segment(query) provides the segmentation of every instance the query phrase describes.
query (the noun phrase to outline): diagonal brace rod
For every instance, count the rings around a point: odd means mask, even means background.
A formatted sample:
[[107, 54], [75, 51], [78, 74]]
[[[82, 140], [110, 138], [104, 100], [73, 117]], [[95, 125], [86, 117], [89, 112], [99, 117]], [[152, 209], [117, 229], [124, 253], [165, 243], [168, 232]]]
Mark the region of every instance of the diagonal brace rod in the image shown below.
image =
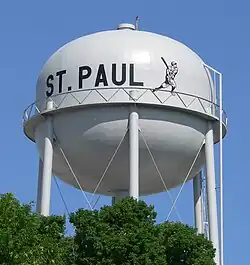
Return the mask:
[[201, 146], [200, 146], [196, 155], [192, 163], [184, 180], [180, 190], [172, 206], [166, 219], [166, 221], [168, 221], [171, 214], [179, 198], [181, 193], [188, 178], [194, 165], [196, 162], [199, 155], [204, 144], [205, 140], [203, 140]]
[[[167, 193], [172, 203], [173, 203], [173, 199], [162, 176], [162, 174], [161, 174], [156, 162], [150, 149], [143, 134], [141, 129], [140, 128], [140, 132], [143, 140], [150, 155], [155, 167], [158, 174]], [[181, 221], [181, 218], [179, 213], [178, 212], [176, 207], [174, 206], [176, 213], [180, 221]]]
[[93, 209], [89, 201], [85, 192], [82, 188], [80, 183], [69, 162], [62, 148], [59, 145], [59, 149], [63, 156], [71, 172], [75, 179], [77, 184], [79, 187], [84, 197], [87, 202], [88, 205], [91, 210], [93, 210]]
[[126, 130], [117, 147], [108, 163], [108, 164], [103, 173], [92, 195], [92, 197], [93, 197], [98, 189], [106, 174], [114, 159], [124, 139], [127, 133], [128, 129], [126, 129]]

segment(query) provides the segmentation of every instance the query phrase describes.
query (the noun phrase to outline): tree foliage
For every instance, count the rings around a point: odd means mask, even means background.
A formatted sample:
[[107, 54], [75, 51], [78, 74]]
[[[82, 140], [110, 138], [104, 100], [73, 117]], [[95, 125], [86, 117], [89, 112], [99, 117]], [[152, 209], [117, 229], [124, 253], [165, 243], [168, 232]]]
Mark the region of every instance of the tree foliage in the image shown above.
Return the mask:
[[170, 223], [156, 224], [156, 213], [152, 206], [147, 206], [145, 202], [127, 198], [122, 200], [113, 206], [105, 206], [99, 211], [90, 211], [81, 209], [70, 215], [70, 221], [75, 229], [75, 237], [65, 237], [65, 217], [57, 216], [43, 217], [32, 212], [32, 205], [21, 205], [10, 193], [0, 196], [0, 265], [48, 265], [52, 264], [61, 265], [156, 265], [215, 265], [213, 260], [215, 253], [211, 242], [205, 239], [203, 235], [197, 235], [196, 230], [181, 223]]
[[100, 211], [89, 211], [81, 209], [71, 215], [70, 220], [75, 227], [76, 233], [75, 242], [78, 247], [76, 264], [103, 265], [151, 265], [155, 264], [160, 265], [194, 265], [215, 265], [213, 260], [215, 253], [211, 242], [205, 239], [203, 235], [197, 235], [196, 230], [181, 223], [171, 223], [167, 222], [157, 225], [156, 222], [156, 213], [152, 206], [147, 206], [145, 202], [141, 201], [138, 202], [132, 198], [127, 198], [112, 206], [103, 207]]
[[68, 239], [64, 237], [65, 225], [65, 217], [57, 216], [44, 217], [32, 213], [32, 204], [22, 205], [10, 194], [1, 195], [0, 202], [0, 265], [25, 265], [32, 264], [34, 265], [67, 264], [67, 257], [69, 250], [70, 243]]
[[112, 207], [105, 206], [99, 211], [92, 211], [80, 210], [70, 216], [70, 220], [75, 227], [76, 233], [75, 242], [78, 247], [77, 259], [76, 264], [103, 265], [109, 265], [122, 264], [127, 265], [132, 264], [137, 265], [141, 264], [145, 265], [154, 264], [166, 264], [162, 255], [164, 250], [158, 239], [158, 227], [154, 226], [156, 214], [151, 207], [147, 207], [143, 201], [137, 202], [131, 198], [122, 201]]

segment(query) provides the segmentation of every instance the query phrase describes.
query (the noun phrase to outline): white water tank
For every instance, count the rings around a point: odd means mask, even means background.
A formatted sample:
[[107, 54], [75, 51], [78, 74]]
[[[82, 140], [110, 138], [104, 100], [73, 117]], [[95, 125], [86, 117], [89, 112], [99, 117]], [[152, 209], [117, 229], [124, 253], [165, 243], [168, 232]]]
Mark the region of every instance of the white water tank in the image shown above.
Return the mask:
[[[165, 190], [143, 139], [144, 137], [168, 188], [172, 188], [182, 184], [195, 157], [204, 140], [207, 129], [208, 120], [214, 123], [215, 141], [218, 141], [219, 134], [218, 127], [218, 119], [215, 112], [215, 104], [216, 100], [210, 76], [201, 58], [187, 47], [179, 42], [164, 36], [148, 32], [134, 30], [134, 25], [124, 23], [118, 26], [117, 30], [105, 31], [82, 37], [71, 42], [62, 47], [49, 58], [41, 72], [37, 82], [36, 95], [36, 114], [29, 116], [24, 125], [24, 130], [27, 136], [35, 142], [42, 159], [45, 133], [45, 123], [42, 117], [46, 111], [45, 105], [49, 99], [53, 102], [54, 109], [48, 112], [52, 117], [56, 141], [54, 146], [53, 171], [58, 177], [69, 184], [77, 187], [76, 182], [60, 150], [61, 147], [85, 191], [93, 192], [111, 158], [126, 132], [128, 124], [128, 115], [132, 106], [137, 109], [139, 116], [139, 124], [142, 135], [140, 139], [140, 195], [157, 193]], [[128, 139], [126, 135], [97, 192], [101, 194], [110, 195], [129, 189], [129, 180]], [[166, 79], [167, 66], [171, 69], [171, 62], [177, 62], [178, 73], [173, 78], [176, 85], [174, 94], [170, 93], [171, 85], [154, 92], [153, 89], [159, 87]], [[190, 175], [189, 180], [198, 173], [204, 163], [204, 152], [202, 151]], [[129, 96], [132, 91], [133, 97]]]

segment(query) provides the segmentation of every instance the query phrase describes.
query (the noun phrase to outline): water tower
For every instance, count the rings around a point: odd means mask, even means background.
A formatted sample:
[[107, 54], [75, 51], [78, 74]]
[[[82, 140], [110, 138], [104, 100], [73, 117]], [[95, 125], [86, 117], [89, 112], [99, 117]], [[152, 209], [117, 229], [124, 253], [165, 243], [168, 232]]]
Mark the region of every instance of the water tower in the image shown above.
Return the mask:
[[[220, 141], [220, 151], [222, 151], [222, 140], [226, 133], [226, 120], [222, 105], [222, 79], [221, 74], [204, 63], [200, 57], [187, 47], [179, 42], [164, 36], [139, 30], [135, 25], [122, 23], [114, 30], [100, 32], [79, 38], [67, 44], [54, 53], [45, 64], [38, 78], [36, 90], [36, 101], [25, 110], [23, 126], [26, 136], [36, 143], [40, 156], [37, 211], [44, 215], [49, 215], [50, 205], [51, 175], [54, 174], [67, 183], [88, 192], [111, 196], [116, 200], [128, 195], [137, 198], [142, 195], [159, 193], [184, 184], [194, 178], [195, 224], [201, 234], [204, 230], [202, 215], [203, 206], [208, 210], [209, 236], [217, 250], [216, 259], [218, 265], [220, 260], [214, 160], [214, 144]], [[207, 206], [202, 201], [201, 168], [206, 164], [206, 188]], [[222, 162], [222, 152], [219, 160]], [[222, 177], [222, 166], [220, 172]]]

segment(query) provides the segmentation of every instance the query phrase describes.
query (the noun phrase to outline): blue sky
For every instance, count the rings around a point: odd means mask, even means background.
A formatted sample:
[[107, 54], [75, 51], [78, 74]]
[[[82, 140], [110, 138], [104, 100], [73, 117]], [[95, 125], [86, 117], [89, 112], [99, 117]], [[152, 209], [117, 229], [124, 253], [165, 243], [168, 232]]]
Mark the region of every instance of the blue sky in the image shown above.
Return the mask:
[[[250, 176], [248, 168], [249, 156], [249, 145], [248, 141], [250, 128], [247, 124], [249, 120], [247, 107], [250, 95], [249, 86], [250, 37], [249, 32], [250, 17], [249, 12], [250, 4], [246, 1], [217, 0], [205, 1], [194, 0], [190, 1], [146, 1], [138, 0], [116, 1], [112, 0], [106, 1], [51, 1], [47, 0], [39, 1], [24, 1], [2, 0], [0, 4], [0, 30], [1, 34], [0, 51], [1, 102], [0, 107], [2, 120], [0, 133], [1, 145], [0, 159], [1, 169], [1, 176], [0, 193], [12, 192], [23, 202], [28, 202], [36, 199], [38, 157], [35, 145], [25, 138], [22, 131], [22, 113], [25, 107], [34, 101], [36, 79], [44, 63], [59, 47], [68, 42], [83, 35], [102, 30], [113, 29], [121, 22], [134, 22], [135, 16], [140, 15], [140, 29], [167, 35], [184, 43], [197, 52], [208, 64], [221, 71], [224, 76], [224, 103], [229, 119], [228, 134], [224, 142], [225, 152], [224, 156], [225, 220], [225, 264], [229, 265], [242, 264], [248, 264], [250, 230], [249, 225], [250, 214], [248, 205], [249, 197]], [[184, 222], [193, 224], [192, 183], [188, 183], [177, 205]], [[60, 182], [60, 186], [71, 211], [86, 205], [80, 192]], [[154, 203], [160, 220], [167, 216], [170, 201], [166, 194], [146, 198], [149, 203]], [[56, 214], [63, 214], [65, 210], [55, 185], [53, 182], [52, 193], [52, 206], [51, 211]], [[98, 205], [109, 201], [103, 197]]]

